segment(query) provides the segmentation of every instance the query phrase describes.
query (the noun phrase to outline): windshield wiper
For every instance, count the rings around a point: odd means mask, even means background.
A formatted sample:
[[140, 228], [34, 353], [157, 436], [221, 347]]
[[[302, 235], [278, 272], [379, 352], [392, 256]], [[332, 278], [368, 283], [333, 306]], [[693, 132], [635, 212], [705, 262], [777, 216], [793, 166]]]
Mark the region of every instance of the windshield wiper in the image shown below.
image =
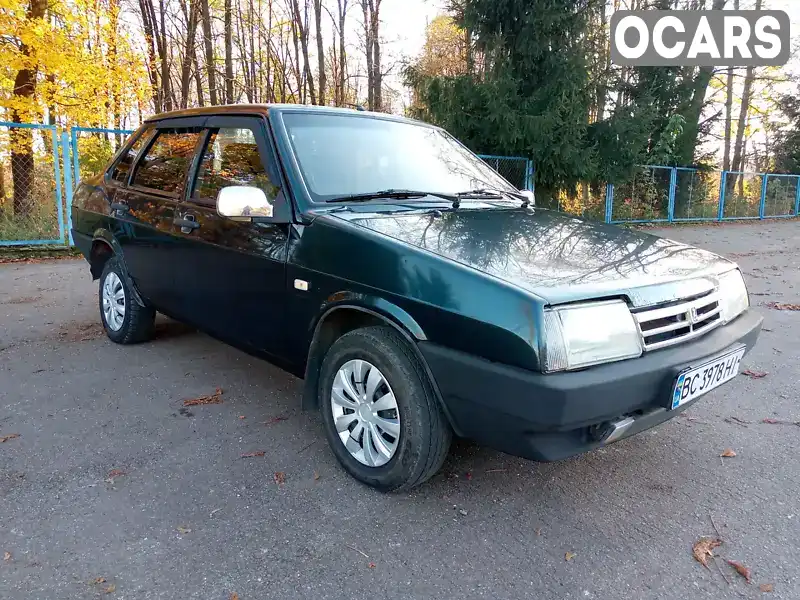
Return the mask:
[[388, 189], [369, 193], [356, 194], [334, 198], [326, 201], [328, 203], [357, 202], [365, 202], [378, 199], [405, 199], [422, 198], [426, 196], [432, 196], [452, 202], [456, 200], [457, 196], [435, 192], [401, 189]]

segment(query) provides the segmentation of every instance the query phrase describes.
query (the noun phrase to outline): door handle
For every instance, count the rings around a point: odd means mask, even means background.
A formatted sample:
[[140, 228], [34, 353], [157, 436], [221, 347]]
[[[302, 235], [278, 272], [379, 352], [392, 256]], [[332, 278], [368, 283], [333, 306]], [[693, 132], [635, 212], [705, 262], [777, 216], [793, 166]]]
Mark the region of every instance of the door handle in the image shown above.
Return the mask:
[[193, 215], [185, 215], [184, 218], [177, 217], [173, 219], [173, 224], [179, 226], [181, 230], [181, 232], [187, 234], [200, 227], [200, 223], [196, 221]]
[[115, 212], [125, 213], [129, 212], [130, 208], [127, 204], [123, 203], [116, 202], [112, 202], [110, 205], [111, 210]]

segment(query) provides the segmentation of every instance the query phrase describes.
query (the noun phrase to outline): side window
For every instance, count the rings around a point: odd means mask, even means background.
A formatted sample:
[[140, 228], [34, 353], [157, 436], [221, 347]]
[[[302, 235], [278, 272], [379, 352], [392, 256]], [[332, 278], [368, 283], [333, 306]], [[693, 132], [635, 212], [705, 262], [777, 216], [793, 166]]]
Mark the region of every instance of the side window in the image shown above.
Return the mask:
[[212, 132], [205, 147], [197, 174], [195, 187], [190, 199], [198, 203], [214, 205], [220, 189], [227, 186], [251, 186], [261, 188], [270, 200], [274, 199], [279, 189], [271, 182], [262, 161], [254, 134], [249, 128], [221, 128]]
[[202, 133], [197, 132], [174, 130], [161, 130], [157, 134], [155, 139], [137, 166], [132, 183], [133, 185], [145, 187], [170, 193], [176, 193], [181, 189], [194, 155], [196, 146]]
[[115, 181], [126, 184], [130, 170], [145, 142], [149, 137], [152, 129], [148, 127], [137, 138], [124, 152], [112, 171], [111, 178]]

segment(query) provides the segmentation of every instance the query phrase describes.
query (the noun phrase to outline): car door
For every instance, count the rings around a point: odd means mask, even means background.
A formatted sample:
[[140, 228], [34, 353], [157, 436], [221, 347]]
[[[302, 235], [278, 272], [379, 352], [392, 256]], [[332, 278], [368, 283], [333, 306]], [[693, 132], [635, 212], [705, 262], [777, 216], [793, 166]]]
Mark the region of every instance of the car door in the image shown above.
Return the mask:
[[[285, 353], [284, 320], [286, 292], [285, 271], [291, 210], [281, 189], [279, 173], [269, 141], [264, 120], [254, 117], [209, 117], [201, 151], [197, 156], [191, 184], [176, 215], [186, 226], [179, 228], [180, 247], [181, 310], [188, 320], [220, 338], [281, 358]], [[216, 207], [217, 194], [224, 186], [254, 186], [262, 189], [273, 206], [272, 222], [243, 222], [220, 216]]]
[[170, 254], [175, 245], [175, 211], [186, 189], [189, 171], [204, 133], [203, 119], [162, 121], [156, 124], [154, 133], [135, 163], [127, 186], [116, 191], [113, 199], [120, 228], [119, 240], [128, 270], [142, 296], [160, 310], [175, 315], [179, 301], [174, 288], [176, 263]]

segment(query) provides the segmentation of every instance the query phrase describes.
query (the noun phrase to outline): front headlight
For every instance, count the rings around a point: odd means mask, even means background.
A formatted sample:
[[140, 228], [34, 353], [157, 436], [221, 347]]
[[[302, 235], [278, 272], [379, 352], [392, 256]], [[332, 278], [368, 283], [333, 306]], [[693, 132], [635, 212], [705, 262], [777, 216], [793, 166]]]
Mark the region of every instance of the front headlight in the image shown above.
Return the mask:
[[719, 277], [719, 292], [721, 312], [722, 319], [725, 323], [729, 322], [738, 316], [749, 307], [749, 297], [743, 277], [739, 269], [735, 269]]
[[581, 304], [547, 309], [544, 314], [544, 334], [542, 338], [542, 369], [547, 372], [577, 369], [600, 363], [616, 361], [640, 356], [643, 350], [640, 333], [632, 315], [625, 302], [618, 300]]

